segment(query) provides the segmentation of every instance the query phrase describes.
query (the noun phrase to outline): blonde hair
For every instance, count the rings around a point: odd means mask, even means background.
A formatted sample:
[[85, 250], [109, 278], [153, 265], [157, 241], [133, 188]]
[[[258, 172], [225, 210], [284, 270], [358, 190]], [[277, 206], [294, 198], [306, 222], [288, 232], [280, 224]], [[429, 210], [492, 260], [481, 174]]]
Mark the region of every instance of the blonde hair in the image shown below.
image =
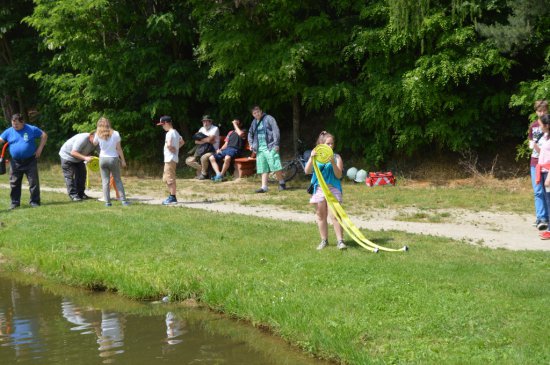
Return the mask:
[[537, 100], [534, 104], [534, 110], [536, 111], [543, 110], [548, 111], [548, 103], [547, 101], [543, 99], [544, 100]]
[[335, 140], [334, 136], [330, 133], [326, 131], [322, 131], [318, 137], [317, 142], [316, 144], [319, 145], [319, 144], [323, 144], [326, 142], [327, 138], [332, 137], [333, 141], [335, 141]]
[[98, 120], [97, 125], [97, 130], [96, 132], [99, 138], [106, 140], [110, 138], [113, 132], [110, 122], [107, 118], [103, 117], [102, 117]]

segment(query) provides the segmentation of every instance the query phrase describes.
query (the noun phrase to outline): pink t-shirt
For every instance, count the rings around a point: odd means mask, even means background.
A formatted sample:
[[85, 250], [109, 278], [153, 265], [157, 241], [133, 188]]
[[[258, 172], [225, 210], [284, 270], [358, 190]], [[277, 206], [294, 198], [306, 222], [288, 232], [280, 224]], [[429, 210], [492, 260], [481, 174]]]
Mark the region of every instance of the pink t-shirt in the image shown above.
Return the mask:
[[[543, 141], [540, 147], [540, 152], [538, 160], [538, 164], [542, 165], [549, 164], [550, 164], [550, 140], [547, 135], [543, 136], [539, 142]], [[543, 172], [547, 172], [550, 170], [546, 168], [541, 168]]]

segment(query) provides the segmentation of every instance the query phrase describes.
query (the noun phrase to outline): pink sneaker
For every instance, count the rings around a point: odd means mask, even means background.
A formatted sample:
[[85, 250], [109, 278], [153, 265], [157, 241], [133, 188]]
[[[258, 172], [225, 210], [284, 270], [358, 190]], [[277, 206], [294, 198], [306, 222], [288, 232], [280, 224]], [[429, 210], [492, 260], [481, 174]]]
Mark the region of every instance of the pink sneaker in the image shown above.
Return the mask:
[[540, 239], [543, 240], [550, 240], [550, 231], [546, 231], [540, 234]]

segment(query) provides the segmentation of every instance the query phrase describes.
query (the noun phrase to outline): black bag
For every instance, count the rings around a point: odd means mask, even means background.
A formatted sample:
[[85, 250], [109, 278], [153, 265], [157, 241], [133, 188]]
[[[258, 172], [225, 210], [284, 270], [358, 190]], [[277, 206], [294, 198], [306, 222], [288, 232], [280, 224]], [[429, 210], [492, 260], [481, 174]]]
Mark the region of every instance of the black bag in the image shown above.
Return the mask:
[[193, 140], [201, 140], [207, 137], [209, 137], [201, 132], [197, 132], [199, 133], [195, 133], [192, 137]]
[[215, 150], [212, 144], [208, 143], [205, 143], [197, 146], [194, 156], [196, 157], [200, 157], [207, 153], [212, 152], [212, 153], [216, 151]]

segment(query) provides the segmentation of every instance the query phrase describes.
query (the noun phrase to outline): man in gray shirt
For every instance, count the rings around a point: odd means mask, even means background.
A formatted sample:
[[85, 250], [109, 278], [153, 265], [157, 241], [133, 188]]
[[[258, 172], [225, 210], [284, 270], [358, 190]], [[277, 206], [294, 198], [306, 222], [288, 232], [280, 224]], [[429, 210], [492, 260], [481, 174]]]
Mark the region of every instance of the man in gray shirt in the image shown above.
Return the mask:
[[85, 161], [89, 161], [92, 159], [91, 154], [96, 148], [93, 143], [95, 131], [90, 133], [81, 133], [74, 136], [64, 143], [59, 152], [61, 159], [61, 165], [67, 189], [68, 194], [72, 201], [79, 201], [90, 198], [85, 193], [85, 185], [87, 174], [85, 165]]

